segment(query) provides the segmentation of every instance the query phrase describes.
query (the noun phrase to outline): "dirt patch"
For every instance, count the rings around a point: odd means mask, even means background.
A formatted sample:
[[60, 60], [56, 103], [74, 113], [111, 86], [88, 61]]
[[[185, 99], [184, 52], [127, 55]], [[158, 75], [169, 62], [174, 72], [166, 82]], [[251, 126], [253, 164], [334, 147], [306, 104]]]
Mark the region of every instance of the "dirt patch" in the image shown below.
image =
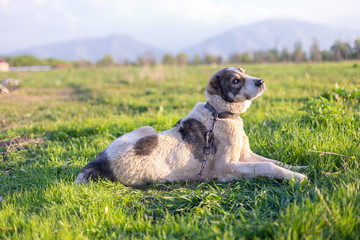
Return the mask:
[[51, 88], [43, 89], [23, 89], [19, 88], [18, 91], [12, 91], [8, 94], [0, 95], [0, 103], [3, 102], [35, 102], [33, 101], [39, 102], [60, 99], [66, 99], [70, 98], [75, 95], [74, 90], [71, 88], [55, 89]]
[[43, 143], [43, 139], [41, 138], [30, 138], [32, 137], [22, 136], [24, 137], [17, 136], [17, 137], [9, 139], [5, 139], [0, 141], [0, 153], [7, 154], [14, 150], [23, 150], [30, 145], [37, 144], [41, 144]]
[[0, 82], [0, 95], [8, 94], [12, 91], [16, 90], [18, 88], [19, 84], [19, 80], [10, 78], [8, 78]]

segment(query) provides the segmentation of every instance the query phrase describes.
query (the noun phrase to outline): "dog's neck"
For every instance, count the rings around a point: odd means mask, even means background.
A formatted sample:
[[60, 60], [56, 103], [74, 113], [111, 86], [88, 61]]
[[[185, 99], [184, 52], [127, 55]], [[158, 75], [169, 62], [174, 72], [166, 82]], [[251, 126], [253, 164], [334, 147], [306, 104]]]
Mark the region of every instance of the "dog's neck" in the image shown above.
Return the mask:
[[244, 102], [235, 102], [229, 103], [231, 102], [226, 102], [224, 99], [217, 95], [210, 95], [207, 90], [205, 93], [208, 101], [216, 111], [217, 113], [221, 113], [226, 112], [236, 115], [243, 113], [249, 108], [251, 104], [251, 100], [247, 100]]
[[229, 118], [235, 119], [239, 118], [238, 114], [236, 114], [229, 112], [220, 112], [220, 113], [216, 111], [216, 110], [208, 101], [205, 106], [205, 108], [209, 110], [211, 113], [214, 119], [218, 118], [222, 119]]

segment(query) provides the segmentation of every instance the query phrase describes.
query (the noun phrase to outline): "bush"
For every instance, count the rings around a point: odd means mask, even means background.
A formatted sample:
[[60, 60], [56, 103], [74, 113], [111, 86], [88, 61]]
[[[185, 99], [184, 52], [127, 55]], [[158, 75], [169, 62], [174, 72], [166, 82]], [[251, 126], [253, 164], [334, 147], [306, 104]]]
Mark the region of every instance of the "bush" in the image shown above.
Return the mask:
[[347, 90], [343, 88], [342, 89], [338, 88], [336, 88], [329, 92], [327, 91], [321, 95], [323, 97], [327, 99], [328, 100], [330, 100], [343, 103], [348, 102], [355, 101], [353, 100], [358, 101], [360, 102], [360, 91], [357, 87], [355, 90]]

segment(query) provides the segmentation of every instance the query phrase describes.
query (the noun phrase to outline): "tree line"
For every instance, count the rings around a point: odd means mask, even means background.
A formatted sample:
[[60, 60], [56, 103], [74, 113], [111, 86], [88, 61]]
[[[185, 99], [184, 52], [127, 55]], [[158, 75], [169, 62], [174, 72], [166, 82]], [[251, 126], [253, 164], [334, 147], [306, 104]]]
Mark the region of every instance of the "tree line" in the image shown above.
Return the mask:
[[[304, 50], [301, 41], [295, 43], [293, 50], [290, 50], [286, 47], [280, 50], [275, 48], [265, 51], [257, 51], [232, 54], [228, 59], [224, 59], [220, 56], [210, 54], [196, 55], [191, 59], [184, 53], [179, 53], [175, 55], [168, 53], [163, 55], [160, 62], [164, 65], [184, 66], [190, 64], [190, 65], [209, 64], [234, 63], [264, 63], [287, 62], [294, 62], [296, 63], [305, 62], [340, 61], [356, 59], [360, 59], [360, 39], [356, 39], [352, 45], [347, 42], [336, 40], [328, 50], [320, 50], [318, 43], [314, 40], [313, 44], [307, 54]], [[66, 61], [52, 58], [46, 59], [39, 59], [33, 56], [25, 55], [10, 57], [2, 57], [12, 66], [37, 66], [46, 65], [55, 68], [83, 68], [106, 67], [128, 65], [153, 65], [158, 64], [156, 56], [151, 52], [146, 52], [135, 61], [130, 61], [116, 62], [111, 55], [106, 55], [101, 59], [95, 63], [86, 60], [74, 61]]]
[[[338, 61], [360, 59], [360, 39], [356, 39], [352, 47], [349, 43], [338, 40], [327, 50], [320, 50], [318, 43], [314, 41], [308, 53], [308, 55], [304, 50], [301, 41], [296, 42], [292, 51], [285, 47], [283, 49], [279, 50], [275, 48], [265, 51], [258, 51], [239, 53], [234, 53], [227, 59], [223, 59], [222, 57], [209, 54], [205, 54], [202, 58], [198, 55], [195, 55], [193, 59], [187, 63], [195, 65], [198, 64], [243, 63], [264, 63], [287, 62], [296, 62], [294, 63], [306, 62]], [[175, 57], [170, 54], [165, 54], [162, 59], [162, 64], [169, 65], [184, 65], [184, 60], [179, 64], [177, 60], [180, 54], [182, 59], [187, 58], [186, 54], [181, 53]]]

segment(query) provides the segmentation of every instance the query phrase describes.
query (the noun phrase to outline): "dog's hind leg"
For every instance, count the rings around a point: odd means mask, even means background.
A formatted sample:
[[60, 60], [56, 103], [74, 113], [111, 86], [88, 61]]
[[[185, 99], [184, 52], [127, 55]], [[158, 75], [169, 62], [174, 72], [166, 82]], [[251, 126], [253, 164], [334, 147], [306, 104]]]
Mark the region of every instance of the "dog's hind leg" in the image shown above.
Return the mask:
[[99, 154], [96, 159], [87, 164], [78, 175], [75, 181], [76, 184], [86, 183], [91, 179], [96, 181], [97, 179], [101, 178], [105, 179], [105, 178], [109, 179], [113, 182], [115, 180], [115, 176], [110, 166], [110, 162], [108, 158], [105, 150]]
[[126, 134], [117, 139], [113, 142], [102, 152], [98, 155], [96, 159], [88, 163], [82, 170], [78, 175], [75, 181], [76, 184], [84, 183], [88, 183], [89, 179], [96, 180], [100, 178], [105, 178], [115, 182], [116, 178], [111, 165], [111, 160], [114, 155], [119, 152], [122, 147], [125, 149], [131, 141], [135, 141], [140, 138], [151, 135], [156, 134], [156, 130], [149, 126], [145, 126], [140, 128]]

